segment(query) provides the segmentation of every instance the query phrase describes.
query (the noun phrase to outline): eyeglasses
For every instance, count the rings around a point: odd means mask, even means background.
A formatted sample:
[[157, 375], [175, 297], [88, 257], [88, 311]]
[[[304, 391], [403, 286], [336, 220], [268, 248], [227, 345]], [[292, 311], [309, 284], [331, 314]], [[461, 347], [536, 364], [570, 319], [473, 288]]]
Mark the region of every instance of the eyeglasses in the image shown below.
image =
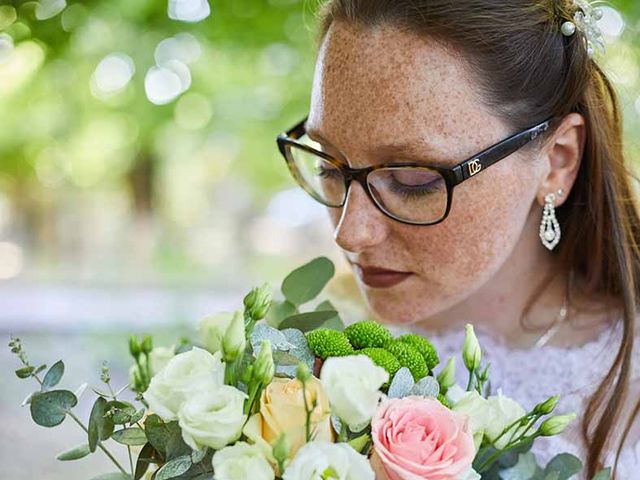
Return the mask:
[[551, 127], [554, 117], [506, 138], [452, 167], [433, 166], [420, 163], [399, 163], [375, 165], [364, 168], [350, 168], [328, 154], [299, 141], [306, 133], [306, 118], [284, 133], [277, 136], [277, 145], [297, 183], [313, 198], [327, 207], [339, 208], [344, 206], [352, 179], [357, 181], [377, 208], [385, 215], [402, 223], [414, 225], [432, 225], [442, 222], [449, 214], [452, 202], [453, 188], [484, 170], [491, 165], [505, 158], [536, 138]]

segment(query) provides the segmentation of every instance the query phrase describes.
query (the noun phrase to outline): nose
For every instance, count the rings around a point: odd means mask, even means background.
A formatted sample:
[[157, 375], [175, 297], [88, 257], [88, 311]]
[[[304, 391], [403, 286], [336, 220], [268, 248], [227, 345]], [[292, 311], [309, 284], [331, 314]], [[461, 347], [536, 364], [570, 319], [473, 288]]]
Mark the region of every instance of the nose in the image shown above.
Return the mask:
[[362, 187], [358, 182], [352, 182], [344, 205], [341, 210], [339, 218], [334, 233], [334, 241], [344, 250], [354, 253], [359, 253], [382, 243], [387, 237], [389, 228], [387, 219], [383, 213], [379, 211]]

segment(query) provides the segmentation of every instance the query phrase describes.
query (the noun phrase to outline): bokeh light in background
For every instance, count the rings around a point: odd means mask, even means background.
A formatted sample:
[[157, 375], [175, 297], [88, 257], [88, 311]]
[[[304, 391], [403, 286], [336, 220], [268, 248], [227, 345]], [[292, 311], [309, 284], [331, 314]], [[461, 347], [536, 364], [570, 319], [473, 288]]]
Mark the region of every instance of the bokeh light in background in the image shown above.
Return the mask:
[[[275, 146], [275, 136], [307, 114], [314, 64], [315, 0], [94, 0], [87, 2], [0, 0], [0, 330], [21, 335], [39, 360], [57, 360], [55, 354], [82, 366], [68, 372], [72, 379], [97, 381], [102, 358], [121, 358], [113, 367], [124, 382], [128, 365], [124, 339], [129, 331], [162, 331], [170, 339], [179, 331], [189, 332], [200, 317], [215, 310], [237, 308], [241, 293], [264, 280], [276, 282], [292, 267], [321, 254], [340, 262], [342, 257], [333, 244], [325, 210], [294, 185]], [[0, 359], [8, 386], [0, 396], [1, 418], [6, 430], [20, 431], [17, 437], [0, 436], [0, 458], [7, 478], [84, 478], [91, 466], [107, 464], [98, 459], [62, 469], [48, 452], [60, 449], [58, 434], [41, 435], [18, 406], [22, 385], [12, 375], [13, 360], [3, 348]], [[622, 97], [628, 153], [640, 159], [639, 1], [622, 0], [609, 3], [600, 22], [608, 44], [603, 68], [613, 77]], [[81, 436], [69, 425], [69, 444], [81, 442]], [[25, 466], [37, 448], [44, 450], [28, 471]]]

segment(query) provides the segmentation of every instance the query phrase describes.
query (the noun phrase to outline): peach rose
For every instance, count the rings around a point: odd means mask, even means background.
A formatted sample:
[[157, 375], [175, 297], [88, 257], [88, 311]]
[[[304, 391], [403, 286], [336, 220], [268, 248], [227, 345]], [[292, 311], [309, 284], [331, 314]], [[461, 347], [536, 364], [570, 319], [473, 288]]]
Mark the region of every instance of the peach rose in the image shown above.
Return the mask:
[[[249, 419], [243, 432], [250, 440], [262, 448], [267, 458], [273, 461], [271, 450], [271, 445], [277, 440], [281, 433], [286, 433], [290, 448], [290, 459], [294, 456], [298, 449], [306, 443], [305, 433], [306, 415], [303, 401], [302, 384], [298, 379], [275, 377], [262, 393], [260, 411]], [[310, 409], [315, 398], [316, 406], [311, 415], [312, 434], [313, 440], [322, 440], [333, 441], [334, 437], [330, 422], [330, 408], [328, 399], [318, 379], [312, 376], [307, 383], [307, 401]]]
[[376, 461], [390, 480], [458, 480], [469, 475], [475, 454], [474, 442], [470, 426], [466, 416], [448, 409], [435, 399], [413, 396], [400, 399], [390, 399], [380, 406], [372, 420], [372, 436]]

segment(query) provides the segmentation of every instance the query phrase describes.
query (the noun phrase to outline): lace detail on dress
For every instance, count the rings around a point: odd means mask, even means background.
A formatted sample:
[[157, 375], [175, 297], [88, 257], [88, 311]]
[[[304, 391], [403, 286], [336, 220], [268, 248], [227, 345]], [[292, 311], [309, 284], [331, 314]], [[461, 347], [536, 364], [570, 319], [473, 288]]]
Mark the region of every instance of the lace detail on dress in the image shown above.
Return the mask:
[[[502, 388], [505, 395], [515, 398], [526, 407], [530, 407], [557, 393], [563, 395], [557, 409], [558, 413], [576, 412], [579, 420], [583, 418], [587, 400], [596, 389], [614, 361], [622, 336], [621, 321], [615, 327], [606, 330], [596, 339], [584, 345], [568, 349], [547, 345], [537, 349], [512, 349], [486, 332], [476, 329], [476, 333], [483, 349], [484, 358], [491, 364], [490, 373], [492, 393]], [[464, 331], [457, 330], [438, 335], [431, 335], [423, 329], [391, 326], [395, 334], [412, 331], [430, 339], [439, 352], [442, 362], [453, 355], [456, 359], [458, 384], [465, 385], [468, 379], [460, 355], [464, 339]], [[541, 462], [546, 462], [558, 453], [567, 452], [584, 459], [582, 440], [577, 428], [566, 430], [562, 435], [538, 440], [534, 447], [534, 452]], [[626, 480], [640, 477], [640, 443], [623, 448], [618, 466], [617, 479]], [[640, 334], [635, 340], [631, 374], [633, 382], [640, 382]], [[613, 465], [615, 458], [612, 453], [606, 465]]]

